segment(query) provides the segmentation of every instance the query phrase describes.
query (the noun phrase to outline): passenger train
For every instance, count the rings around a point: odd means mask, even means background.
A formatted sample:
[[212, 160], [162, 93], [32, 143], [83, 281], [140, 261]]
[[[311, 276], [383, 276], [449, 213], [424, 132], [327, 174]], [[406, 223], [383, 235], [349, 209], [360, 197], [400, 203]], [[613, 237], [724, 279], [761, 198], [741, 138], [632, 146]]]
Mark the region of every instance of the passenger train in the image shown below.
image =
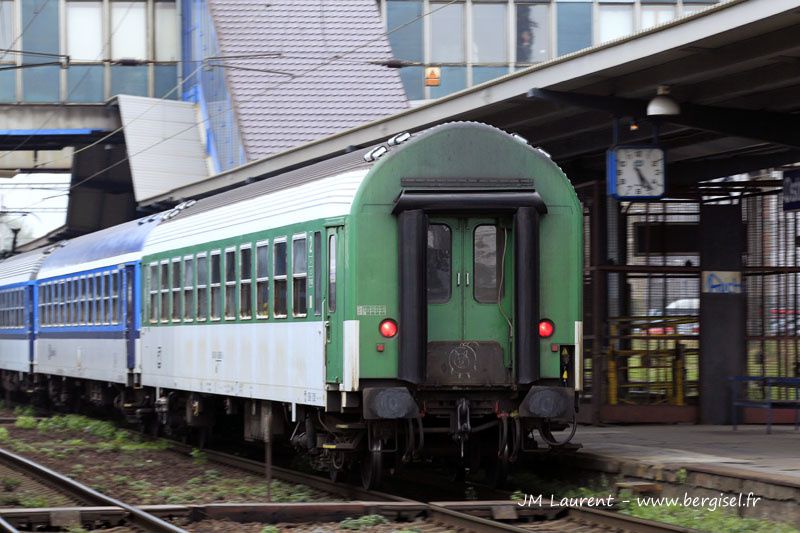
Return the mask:
[[90, 405], [117, 410], [150, 431], [208, 436], [213, 427], [239, 427], [246, 440], [282, 439], [305, 451], [317, 467], [338, 478], [359, 466], [364, 487], [378, 486], [384, 471], [430, 453], [449, 456], [468, 466], [485, 465], [495, 481], [502, 481], [509, 462], [536, 443], [536, 431], [543, 445], [558, 444], [551, 431], [573, 426], [582, 377], [582, 209], [569, 180], [545, 153], [521, 139], [481, 123], [450, 123], [303, 167], [167, 211], [0, 261], [0, 370], [6, 394], [30, 394], [36, 402], [74, 410]]

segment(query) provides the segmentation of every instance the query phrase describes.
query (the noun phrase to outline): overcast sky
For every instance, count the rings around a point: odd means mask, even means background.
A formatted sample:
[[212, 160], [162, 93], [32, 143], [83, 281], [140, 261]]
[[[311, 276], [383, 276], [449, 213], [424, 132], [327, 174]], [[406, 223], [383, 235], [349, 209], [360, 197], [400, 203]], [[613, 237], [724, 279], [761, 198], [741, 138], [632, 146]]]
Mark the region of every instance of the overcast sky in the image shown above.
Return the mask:
[[65, 221], [68, 197], [66, 194], [70, 179], [70, 174], [19, 174], [13, 178], [0, 178], [0, 211], [4, 214], [0, 240], [3, 250], [10, 249], [11, 235], [9, 227], [25, 227], [21, 233], [34, 238], [39, 237], [63, 225]]

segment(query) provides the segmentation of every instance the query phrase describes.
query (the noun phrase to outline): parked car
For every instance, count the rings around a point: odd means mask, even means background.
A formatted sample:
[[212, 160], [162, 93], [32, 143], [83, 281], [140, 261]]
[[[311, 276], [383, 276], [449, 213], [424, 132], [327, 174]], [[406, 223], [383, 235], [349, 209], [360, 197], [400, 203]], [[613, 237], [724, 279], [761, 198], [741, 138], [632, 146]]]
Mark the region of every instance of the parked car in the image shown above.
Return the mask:
[[[669, 322], [669, 317], [694, 316], [699, 316], [699, 298], [685, 298], [676, 300], [668, 304], [663, 310], [659, 308], [651, 308], [648, 312], [648, 316], [653, 317], [664, 317], [664, 322]], [[699, 334], [699, 322], [659, 325], [654, 319], [655, 324], [647, 329], [647, 335], [694, 335]]]
[[766, 330], [766, 335], [773, 336], [793, 336], [800, 335], [800, 310], [788, 308], [774, 308], [769, 310], [769, 315]]

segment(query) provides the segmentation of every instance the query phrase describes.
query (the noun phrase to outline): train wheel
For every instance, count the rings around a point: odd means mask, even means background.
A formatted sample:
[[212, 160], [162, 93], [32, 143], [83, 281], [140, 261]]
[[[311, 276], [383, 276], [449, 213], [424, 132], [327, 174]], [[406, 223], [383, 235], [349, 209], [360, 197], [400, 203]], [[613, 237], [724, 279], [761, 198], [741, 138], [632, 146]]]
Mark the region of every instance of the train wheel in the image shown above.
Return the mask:
[[210, 428], [203, 426], [196, 429], [196, 439], [197, 445], [199, 449], [204, 449], [208, 447], [209, 442], [211, 438], [211, 433]]
[[142, 435], [146, 435], [157, 438], [160, 437], [160, 425], [156, 417], [149, 417], [143, 419], [139, 421], [138, 425], [139, 431]]
[[382, 452], [381, 440], [377, 440], [372, 444], [372, 449], [367, 451], [362, 457], [361, 466], [361, 480], [363, 488], [367, 490], [378, 489], [381, 484], [383, 475]]
[[342, 453], [334, 451], [332, 454], [328, 470], [331, 481], [336, 482], [345, 482], [348, 473], [345, 467], [345, 460]]
[[502, 453], [500, 453], [488, 469], [488, 484], [494, 488], [503, 488], [507, 482], [509, 471], [509, 452], [507, 444]]

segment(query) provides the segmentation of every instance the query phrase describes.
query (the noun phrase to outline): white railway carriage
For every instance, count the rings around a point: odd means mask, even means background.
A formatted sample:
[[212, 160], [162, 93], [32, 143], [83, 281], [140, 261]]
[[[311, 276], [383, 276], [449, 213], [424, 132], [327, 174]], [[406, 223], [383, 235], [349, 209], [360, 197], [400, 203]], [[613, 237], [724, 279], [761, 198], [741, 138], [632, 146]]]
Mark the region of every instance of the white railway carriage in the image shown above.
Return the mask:
[[[319, 234], [315, 245], [308, 221], [320, 221], [313, 225], [322, 230], [324, 219], [331, 220], [348, 214], [359, 186], [370, 168], [361, 162], [361, 170], [332, 172], [330, 176], [291, 187], [304, 173], [268, 180], [252, 187], [207, 200], [156, 227], [148, 237], [144, 248], [145, 318], [142, 329], [142, 385], [210, 394], [277, 401], [293, 404], [324, 406], [326, 394], [325, 330], [321, 309], [322, 287], [319, 280], [321, 255]], [[302, 309], [298, 309], [298, 294], [287, 304], [288, 279], [299, 280], [298, 274], [306, 280]], [[269, 306], [270, 278], [274, 284], [272, 294], [284, 298], [283, 304]], [[344, 343], [358, 344], [351, 329], [344, 328]], [[301, 268], [295, 258], [290, 269], [285, 268], [288, 255], [305, 258]], [[357, 390], [357, 377], [342, 384], [343, 390]], [[349, 375], [358, 374], [357, 368], [349, 368]], [[358, 366], [357, 355], [348, 364]]]

